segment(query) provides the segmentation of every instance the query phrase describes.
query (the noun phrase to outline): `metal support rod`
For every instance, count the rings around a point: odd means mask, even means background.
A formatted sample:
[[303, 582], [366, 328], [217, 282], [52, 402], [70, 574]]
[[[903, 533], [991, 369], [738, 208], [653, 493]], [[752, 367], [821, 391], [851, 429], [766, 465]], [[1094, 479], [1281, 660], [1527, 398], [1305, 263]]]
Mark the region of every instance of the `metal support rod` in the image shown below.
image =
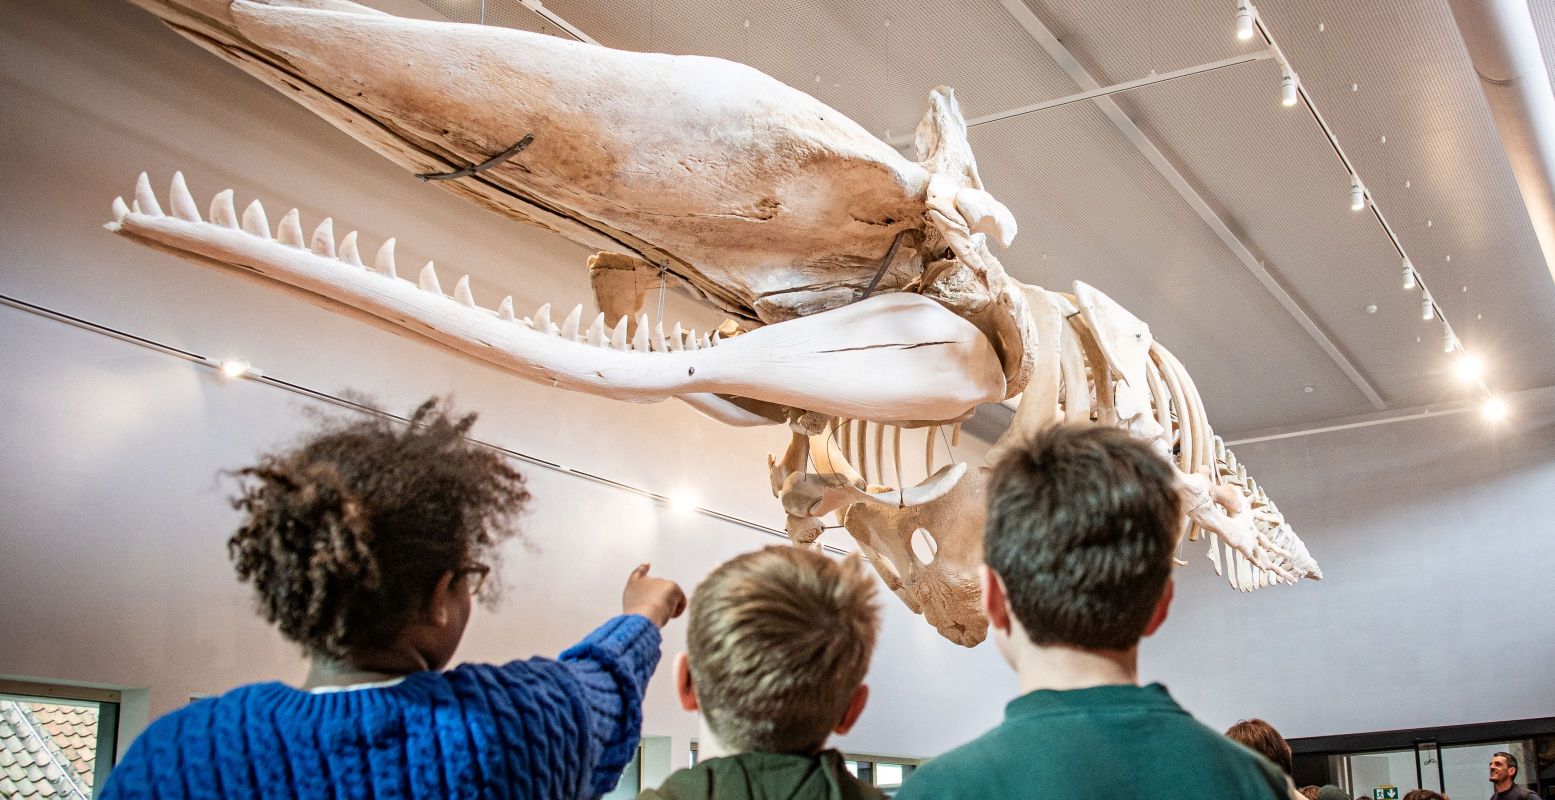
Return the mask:
[[[1023, 106], [1017, 107], [967, 120], [966, 124], [969, 128], [1056, 108], [1083, 101], [1235, 66], [1275, 58], [1271, 49], [1237, 56], [1218, 61], [1158, 74]], [[892, 137], [889, 143], [896, 147], [904, 147], [913, 143], [914, 137], [909, 134]]]

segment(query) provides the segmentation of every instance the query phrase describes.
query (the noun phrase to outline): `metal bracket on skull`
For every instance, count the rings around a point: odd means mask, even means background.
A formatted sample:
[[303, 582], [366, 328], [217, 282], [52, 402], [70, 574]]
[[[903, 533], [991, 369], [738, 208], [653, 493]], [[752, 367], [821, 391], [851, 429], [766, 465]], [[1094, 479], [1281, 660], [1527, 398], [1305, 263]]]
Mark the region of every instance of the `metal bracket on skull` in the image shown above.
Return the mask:
[[423, 181], [433, 181], [448, 180], [471, 176], [492, 168], [501, 164], [510, 159], [529, 147], [535, 139], [534, 135], [530, 133], [521, 138], [515, 145], [481, 163], [450, 172], [440, 173], [419, 173], [415, 176]]

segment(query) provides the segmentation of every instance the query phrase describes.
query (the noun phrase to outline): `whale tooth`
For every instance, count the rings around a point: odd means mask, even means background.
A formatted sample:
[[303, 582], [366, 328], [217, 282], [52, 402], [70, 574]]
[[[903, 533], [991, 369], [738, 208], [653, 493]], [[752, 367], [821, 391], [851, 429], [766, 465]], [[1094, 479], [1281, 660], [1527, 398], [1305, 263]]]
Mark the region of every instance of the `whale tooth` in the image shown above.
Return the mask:
[[561, 326], [560, 331], [561, 338], [570, 341], [578, 341], [581, 319], [581, 315], [583, 312], [581, 303], [572, 309], [564, 320]]
[[624, 351], [630, 349], [627, 340], [627, 334], [629, 327], [629, 317], [623, 316], [613, 330], [610, 339], [610, 345], [614, 350]]
[[550, 317], [551, 306], [548, 303], [543, 305], [536, 311], [531, 324], [534, 330], [541, 333], [549, 335], [554, 327], [551, 322]]
[[150, 185], [147, 173], [141, 172], [137, 179], [135, 191], [136, 212], [151, 216], [164, 216], [159, 203]]
[[716, 332], [713, 333], [703, 334], [702, 343], [702, 349], [706, 349], [711, 347], [715, 344]]
[[708, 346], [710, 347], [717, 346], [721, 340], [721, 333], [716, 330], [711, 333]]
[[477, 307], [476, 303], [469, 285], [469, 275], [464, 275], [457, 281], [454, 293], [455, 299], [464, 305], [471, 308]]
[[297, 208], [290, 209], [278, 225], [276, 239], [283, 244], [300, 248], [304, 247], [303, 235], [300, 225], [300, 215]]
[[511, 322], [515, 321], [513, 301], [511, 296], [505, 296], [499, 305], [497, 311], [498, 317], [504, 321]]
[[195, 201], [187, 186], [181, 171], [175, 171], [170, 188], [170, 208], [174, 217], [191, 222], [202, 222]]
[[433, 261], [428, 261], [426, 265], [421, 270], [418, 277], [418, 286], [423, 290], [439, 294], [443, 294], [436, 274]]
[[396, 277], [395, 251], [396, 239], [391, 237], [382, 244], [375, 257], [375, 267], [377, 271], [391, 278]]
[[339, 258], [344, 262], [356, 267], [363, 268], [364, 266], [360, 258], [357, 241], [358, 233], [352, 230], [340, 242]]
[[268, 240], [271, 236], [267, 216], [259, 200], [255, 198], [246, 208], [242, 217], [242, 228], [245, 232]]
[[122, 222], [126, 216], [130, 213], [130, 208], [125, 202], [122, 197], [116, 197], [112, 204], [113, 215], [116, 222]]
[[326, 217], [319, 224], [311, 236], [310, 249], [313, 253], [330, 258], [336, 258], [336, 247], [333, 233], [332, 218]]
[[655, 352], [666, 352], [668, 349], [662, 318], [655, 322], [652, 342]]
[[233, 190], [225, 189], [214, 196], [210, 205], [209, 214], [212, 223], [231, 229], [239, 229], [239, 224], [233, 201]]
[[677, 321], [674, 326], [672, 335], [669, 339], [669, 344], [672, 351], [680, 352], [684, 349], [683, 340], [684, 335], [681, 324]]
[[639, 318], [636, 325], [636, 331], [632, 340], [633, 351], [646, 353], [650, 351], [649, 345], [648, 320], [646, 314], [642, 314]]
[[587, 330], [587, 341], [590, 345], [597, 346], [603, 346], [606, 342], [606, 338], [604, 332], [604, 315], [601, 311], [596, 317]]

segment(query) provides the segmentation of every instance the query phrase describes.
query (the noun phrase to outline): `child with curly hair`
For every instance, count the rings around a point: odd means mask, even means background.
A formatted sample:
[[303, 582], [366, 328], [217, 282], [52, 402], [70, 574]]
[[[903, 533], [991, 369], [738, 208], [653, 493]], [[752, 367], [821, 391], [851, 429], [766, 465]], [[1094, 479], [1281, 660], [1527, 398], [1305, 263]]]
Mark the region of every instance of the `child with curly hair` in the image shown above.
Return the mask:
[[137, 739], [104, 787], [103, 798], [267, 797], [302, 798], [572, 798], [597, 796], [611, 789], [637, 749], [643, 692], [660, 658], [660, 628], [685, 609], [685, 596], [674, 582], [648, 576], [648, 565], [639, 566], [626, 581], [621, 615], [609, 620], [555, 660], [536, 658], [499, 665], [468, 664], [446, 671], [501, 543], [516, 533], [509, 522], [530, 499], [523, 477], [499, 455], [466, 439], [475, 415], [455, 419], [433, 398], [418, 408], [407, 427], [380, 418], [328, 426], [291, 451], [270, 455], [237, 473], [243, 485], [233, 503], [246, 517], [227, 545], [239, 578], [254, 585], [262, 615], [310, 656], [310, 670], [300, 689], [277, 682], [246, 685], [159, 718]]

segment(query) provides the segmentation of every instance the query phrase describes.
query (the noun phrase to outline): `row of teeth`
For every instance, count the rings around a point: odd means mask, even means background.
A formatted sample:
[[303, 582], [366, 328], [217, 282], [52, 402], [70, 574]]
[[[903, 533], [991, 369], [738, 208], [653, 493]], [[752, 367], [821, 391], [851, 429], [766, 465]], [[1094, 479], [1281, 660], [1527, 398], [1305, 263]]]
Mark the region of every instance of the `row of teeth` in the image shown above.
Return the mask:
[[[457, 281], [452, 298], [465, 306], [496, 315], [500, 319], [529, 327], [537, 332], [595, 346], [642, 353], [694, 351], [715, 346], [722, 340], [718, 331], [699, 335], [695, 329], [686, 332], [678, 321], [667, 334], [662, 319], [650, 325], [646, 314], [639, 316], [633, 335], [630, 320], [623, 316], [614, 326], [608, 325], [602, 312], [586, 328], [582, 327], [583, 306], [578, 304], [557, 324], [552, 322], [550, 304], [541, 305], [531, 317], [516, 318], [511, 295], [504, 298], [494, 311], [477, 306], [466, 274]], [[371, 268], [363, 264], [358, 247], [358, 233], [352, 230], [337, 243], [334, 237], [332, 218], [325, 218], [305, 240], [298, 210], [293, 208], [282, 218], [272, 238], [266, 213], [258, 199], [250, 203], [240, 217], [236, 212], [232, 189], [217, 192], [208, 208], [209, 223], [308, 251], [314, 254], [396, 279], [395, 238], [387, 239], [378, 250]], [[121, 223], [130, 212], [153, 217], [166, 216], [143, 171], [138, 177], [133, 199], [127, 204], [121, 196], [112, 201], [114, 218]], [[171, 216], [188, 222], [203, 223], [195, 201], [181, 172], [174, 172], [169, 194]], [[431, 260], [421, 269], [416, 282], [420, 289], [445, 297]]]

